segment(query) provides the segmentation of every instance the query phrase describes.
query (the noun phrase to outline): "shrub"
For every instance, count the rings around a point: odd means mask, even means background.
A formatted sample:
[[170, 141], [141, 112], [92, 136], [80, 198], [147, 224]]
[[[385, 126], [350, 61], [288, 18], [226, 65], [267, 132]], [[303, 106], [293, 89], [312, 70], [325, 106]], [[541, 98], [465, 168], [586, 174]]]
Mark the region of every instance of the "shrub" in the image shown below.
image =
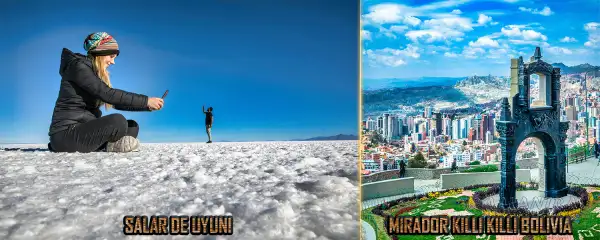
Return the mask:
[[474, 162], [470, 162], [469, 165], [471, 166], [476, 165], [480, 165], [481, 164], [480, 161], [472, 161]]
[[423, 168], [427, 166], [427, 163], [422, 153], [420, 152], [418, 152], [414, 157], [409, 160], [408, 166], [411, 168]]
[[427, 166], [428, 169], [436, 169], [437, 168], [437, 164], [435, 163], [429, 163]]
[[484, 166], [480, 166], [473, 168], [468, 169], [463, 171], [464, 172], [493, 172], [498, 171], [498, 167], [495, 165], [482, 165]]

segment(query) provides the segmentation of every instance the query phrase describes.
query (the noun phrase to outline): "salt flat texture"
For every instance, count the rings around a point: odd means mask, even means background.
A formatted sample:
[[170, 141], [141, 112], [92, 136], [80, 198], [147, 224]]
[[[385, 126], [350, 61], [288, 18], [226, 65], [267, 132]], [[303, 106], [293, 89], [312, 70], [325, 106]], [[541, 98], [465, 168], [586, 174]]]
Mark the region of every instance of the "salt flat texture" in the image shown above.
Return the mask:
[[[125, 237], [122, 233], [123, 215], [234, 215], [234, 235], [215, 239], [358, 239], [358, 200], [357, 141], [330, 141], [326, 142], [289, 142], [229, 143], [141, 144], [140, 152], [123, 154], [111, 153], [67, 153], [0, 151], [0, 239], [120, 239]], [[190, 235], [186, 236], [137, 236], [136, 239], [204, 238]], [[45, 145], [27, 145], [28, 148], [45, 148]], [[20, 147], [4, 145], [0, 147]]]

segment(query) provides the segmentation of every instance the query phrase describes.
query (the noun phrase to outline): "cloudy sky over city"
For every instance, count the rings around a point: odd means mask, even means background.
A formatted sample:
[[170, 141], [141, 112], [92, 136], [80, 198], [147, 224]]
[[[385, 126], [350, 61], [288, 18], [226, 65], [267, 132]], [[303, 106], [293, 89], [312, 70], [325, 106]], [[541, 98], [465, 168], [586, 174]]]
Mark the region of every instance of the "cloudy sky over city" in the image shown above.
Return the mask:
[[391, 78], [409, 78], [425, 76], [456, 77], [487, 74], [509, 76], [510, 58], [521, 56], [527, 59], [532, 55], [536, 46], [541, 46], [543, 59], [551, 63], [562, 62], [569, 66], [586, 63], [600, 65], [600, 0], [565, 0], [555, 1], [497, 0], [477, 1], [471, 0], [425, 1], [387, 1], [363, 0], [362, 12], [363, 66], [363, 75], [365, 79]]

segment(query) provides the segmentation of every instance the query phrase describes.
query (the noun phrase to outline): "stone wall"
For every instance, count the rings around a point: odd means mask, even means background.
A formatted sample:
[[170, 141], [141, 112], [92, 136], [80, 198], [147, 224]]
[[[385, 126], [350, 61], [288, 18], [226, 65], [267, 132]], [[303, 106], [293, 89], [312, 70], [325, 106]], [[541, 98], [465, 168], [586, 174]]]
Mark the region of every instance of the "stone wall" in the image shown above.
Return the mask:
[[408, 177], [409, 178], [396, 179], [392, 179], [370, 183], [362, 184], [361, 188], [363, 201], [366, 200], [385, 197], [405, 194], [414, 192], [414, 178]]
[[[440, 179], [440, 174], [446, 174], [451, 173], [450, 168], [439, 168], [435, 169], [421, 168], [406, 168], [406, 172], [405, 177], [413, 177], [416, 179], [425, 180]], [[387, 171], [383, 171], [362, 177], [362, 183], [367, 183], [386, 180], [398, 178], [399, 176], [399, 170], [389, 170]], [[524, 159], [516, 161], [516, 163], [520, 169], [532, 169], [537, 168], [537, 158], [533, 158], [529, 159]], [[470, 167], [459, 167], [458, 171], [467, 170]], [[500, 169], [500, 163], [494, 164]]]

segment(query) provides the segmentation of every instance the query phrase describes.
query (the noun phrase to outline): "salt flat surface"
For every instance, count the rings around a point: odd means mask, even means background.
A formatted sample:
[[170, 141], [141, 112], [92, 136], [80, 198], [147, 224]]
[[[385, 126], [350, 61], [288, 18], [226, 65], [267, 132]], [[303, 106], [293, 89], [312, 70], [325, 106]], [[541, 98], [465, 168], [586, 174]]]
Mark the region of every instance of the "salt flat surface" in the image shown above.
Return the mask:
[[[212, 143], [142, 144], [140, 152], [120, 154], [114, 153], [67, 153], [0, 151], [0, 239], [122, 239], [123, 215], [234, 215], [234, 235], [215, 239], [358, 239], [358, 200], [357, 141], [332, 141], [323, 142]], [[140, 239], [204, 238], [191, 236], [135, 236]], [[29, 148], [45, 148], [45, 145], [25, 145]], [[20, 147], [4, 145], [0, 147]]]

